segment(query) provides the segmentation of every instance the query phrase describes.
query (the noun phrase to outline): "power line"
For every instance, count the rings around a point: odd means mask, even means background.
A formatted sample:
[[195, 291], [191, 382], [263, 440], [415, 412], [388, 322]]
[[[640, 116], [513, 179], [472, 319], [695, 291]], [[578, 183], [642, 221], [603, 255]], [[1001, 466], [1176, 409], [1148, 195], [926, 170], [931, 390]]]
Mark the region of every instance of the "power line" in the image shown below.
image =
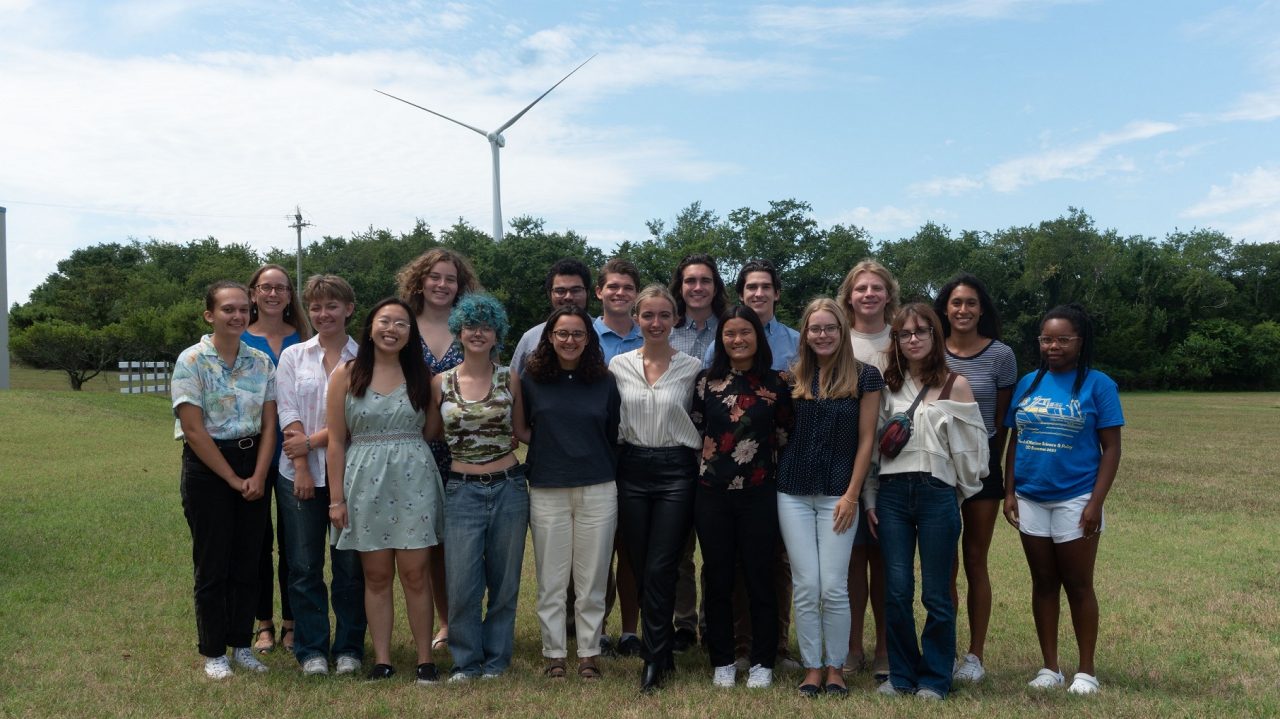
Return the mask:
[[0, 200], [1, 203], [8, 205], [20, 205], [82, 211], [109, 214], [136, 215], [158, 217], [180, 217], [226, 219], [273, 219], [275, 215], [206, 214], [183, 212], [173, 212], [127, 209], [121, 209], [68, 204], [26, 201], [18, 200]]

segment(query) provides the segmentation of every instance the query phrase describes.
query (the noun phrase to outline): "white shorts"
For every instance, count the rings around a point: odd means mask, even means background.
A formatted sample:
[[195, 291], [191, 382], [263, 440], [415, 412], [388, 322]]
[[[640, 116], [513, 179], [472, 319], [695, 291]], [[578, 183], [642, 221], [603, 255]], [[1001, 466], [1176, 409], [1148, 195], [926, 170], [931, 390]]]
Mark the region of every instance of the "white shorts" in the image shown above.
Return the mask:
[[[1021, 532], [1028, 535], [1040, 537], [1051, 537], [1055, 544], [1068, 542], [1084, 537], [1084, 531], [1080, 524], [1082, 511], [1092, 497], [1091, 492], [1080, 496], [1065, 500], [1050, 502], [1037, 502], [1017, 494], [1019, 526]], [[1098, 531], [1099, 535], [1105, 527], [1105, 511]]]

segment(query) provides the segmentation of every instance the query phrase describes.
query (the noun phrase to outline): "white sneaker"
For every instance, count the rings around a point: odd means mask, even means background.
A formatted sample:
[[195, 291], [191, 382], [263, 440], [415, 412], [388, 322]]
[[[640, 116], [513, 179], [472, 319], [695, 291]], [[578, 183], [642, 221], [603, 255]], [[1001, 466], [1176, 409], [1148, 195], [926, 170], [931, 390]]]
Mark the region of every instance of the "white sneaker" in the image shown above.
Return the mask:
[[771, 686], [773, 677], [773, 670], [758, 664], [750, 668], [746, 686], [753, 689], [758, 688], [766, 688]]
[[335, 674], [340, 675], [352, 674], [358, 672], [361, 668], [361, 661], [353, 655], [339, 655], [335, 663]]
[[730, 688], [735, 685], [736, 673], [736, 666], [733, 664], [723, 666], [715, 667], [713, 674], [713, 686], [723, 688]]
[[222, 680], [233, 676], [233, 671], [226, 655], [215, 657], [206, 657], [204, 670], [207, 677], [214, 680]]
[[919, 687], [915, 693], [915, 696], [919, 699], [927, 701], [942, 701], [943, 697], [940, 693], [930, 688], [924, 687]]
[[460, 671], [458, 671], [451, 674], [448, 680], [448, 683], [464, 683], [469, 681], [473, 678]]
[[235, 648], [232, 655], [233, 661], [242, 668], [259, 673], [264, 673], [268, 671], [268, 666], [258, 660], [253, 650], [249, 647], [243, 647], [239, 648]]
[[953, 680], [976, 683], [983, 679], [985, 675], [985, 671], [981, 659], [971, 653], [967, 653], [962, 659], [958, 660], [956, 669], [953, 674]]
[[494, 680], [500, 678], [502, 675], [499, 673], [484, 673], [480, 676], [481, 680]]
[[1068, 692], [1075, 695], [1091, 695], [1099, 692], [1100, 688], [1100, 684], [1095, 676], [1084, 673], [1076, 673], [1070, 686]]
[[300, 670], [304, 676], [322, 676], [328, 674], [328, 667], [327, 660], [322, 655], [315, 655], [304, 661]]
[[876, 693], [883, 696], [896, 697], [901, 696], [901, 694], [892, 683], [893, 682], [887, 680], [882, 682], [876, 690]]
[[1037, 689], [1051, 689], [1061, 687], [1065, 681], [1063, 674], [1046, 668], [1041, 668], [1033, 679], [1028, 684], [1029, 687]]

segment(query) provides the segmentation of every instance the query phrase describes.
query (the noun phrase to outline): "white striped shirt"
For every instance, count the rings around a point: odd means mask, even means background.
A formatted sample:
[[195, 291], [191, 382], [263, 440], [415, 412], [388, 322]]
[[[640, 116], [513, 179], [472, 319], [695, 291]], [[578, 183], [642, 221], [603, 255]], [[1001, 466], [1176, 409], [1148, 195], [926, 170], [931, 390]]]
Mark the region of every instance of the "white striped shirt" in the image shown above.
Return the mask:
[[702, 448], [702, 438], [689, 416], [695, 380], [702, 367], [702, 362], [683, 352], [674, 353], [667, 371], [651, 386], [645, 378], [641, 349], [618, 354], [608, 365], [616, 380], [621, 399], [620, 442], [650, 448], [685, 446], [694, 450]]
[[[277, 407], [280, 430], [295, 422], [301, 422], [305, 433], [311, 434], [326, 426], [326, 401], [329, 376], [324, 367], [324, 348], [319, 345], [319, 334], [304, 342], [290, 346], [282, 352], [276, 372], [277, 384]], [[326, 486], [325, 448], [314, 448], [308, 454], [308, 467], [318, 489]], [[352, 338], [348, 337], [336, 367], [355, 358], [359, 346]], [[295, 476], [293, 462], [281, 452], [278, 464], [279, 474], [292, 481]]]

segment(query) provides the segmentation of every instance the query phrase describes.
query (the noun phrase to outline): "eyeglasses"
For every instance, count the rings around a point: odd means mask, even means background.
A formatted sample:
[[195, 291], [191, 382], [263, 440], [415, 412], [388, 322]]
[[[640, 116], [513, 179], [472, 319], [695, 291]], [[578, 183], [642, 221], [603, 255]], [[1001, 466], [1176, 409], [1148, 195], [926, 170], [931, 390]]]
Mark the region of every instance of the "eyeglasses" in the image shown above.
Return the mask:
[[913, 338], [923, 341], [931, 338], [933, 333], [932, 327], [923, 327], [913, 331], [904, 330], [893, 333], [899, 343], [907, 343]]
[[588, 334], [584, 331], [578, 330], [554, 330], [551, 334], [558, 340], [563, 342], [572, 340], [576, 342], [584, 340]]
[[829, 335], [836, 336], [840, 330], [839, 325], [833, 324], [828, 325], [810, 325], [805, 329], [809, 335], [816, 336]]
[[391, 320], [384, 318], [378, 318], [374, 321], [374, 325], [380, 329], [384, 330], [391, 327], [394, 327], [398, 330], [404, 331], [409, 329], [410, 325], [407, 321], [401, 320]]
[[584, 286], [575, 286], [573, 287], [556, 287], [551, 290], [552, 295], [557, 297], [574, 296], [585, 294], [586, 290]]
[[485, 324], [477, 324], [473, 325], [465, 325], [461, 328], [466, 332], [483, 334], [496, 332], [494, 328]]
[[255, 286], [256, 290], [265, 295], [276, 294], [285, 294], [291, 291], [290, 285], [278, 284], [280, 285], [272, 284], [262, 283]]
[[1037, 339], [1041, 346], [1051, 346], [1056, 345], [1062, 347], [1068, 346], [1080, 337], [1075, 336], [1061, 336], [1057, 337], [1045, 336], [1038, 336]]

